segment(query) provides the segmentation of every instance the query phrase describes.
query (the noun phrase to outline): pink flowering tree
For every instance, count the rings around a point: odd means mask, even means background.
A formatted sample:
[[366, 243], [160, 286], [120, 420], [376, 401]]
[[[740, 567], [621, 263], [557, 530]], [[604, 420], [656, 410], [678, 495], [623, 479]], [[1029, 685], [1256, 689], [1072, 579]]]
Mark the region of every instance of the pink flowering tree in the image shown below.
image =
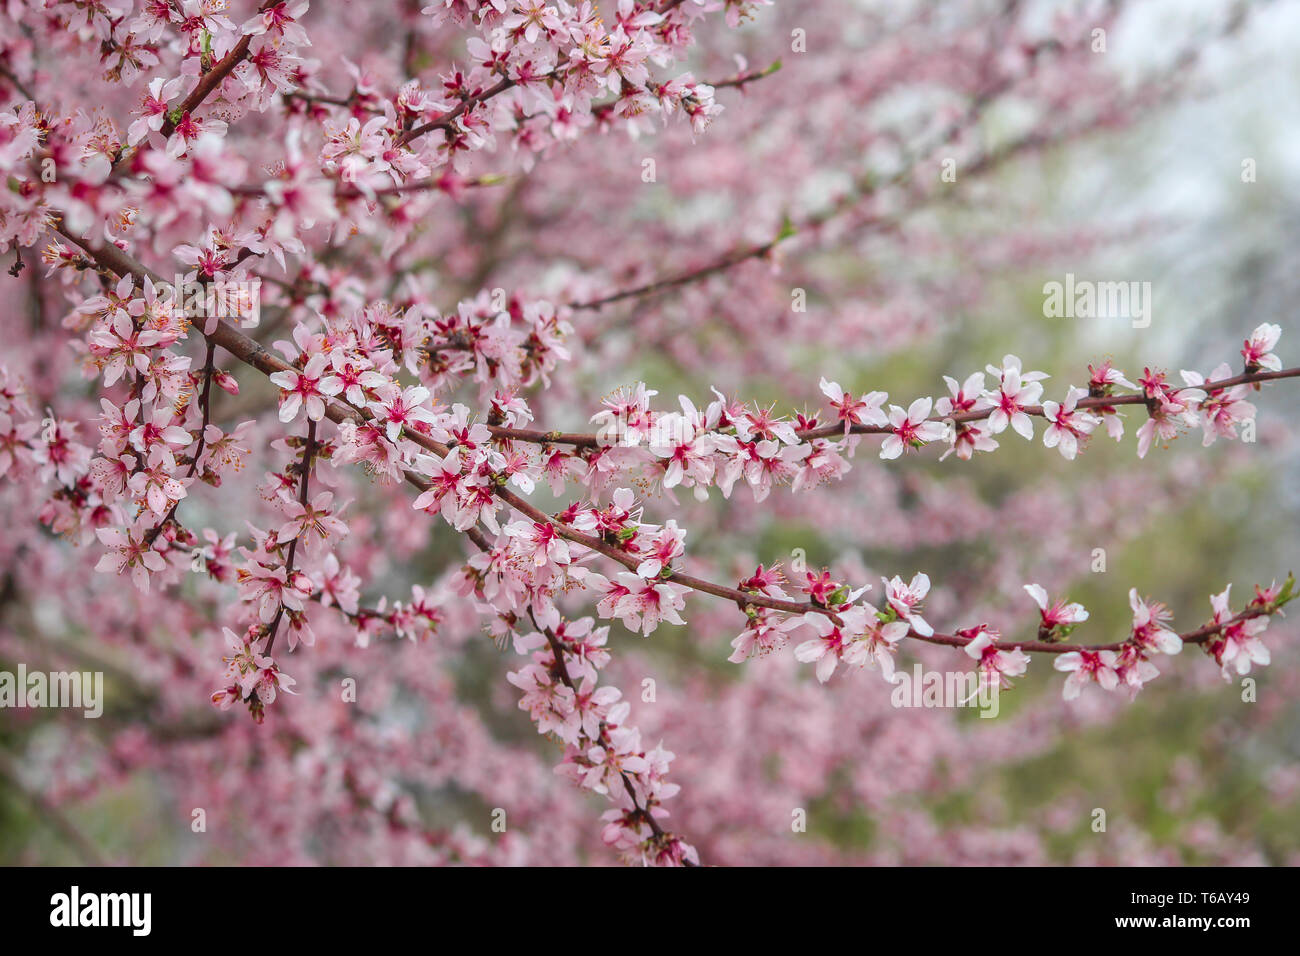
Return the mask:
[[[1286, 441], [1299, 371], [1274, 314], [1248, 319], [1202, 372], [1175, 366], [1178, 350], [1133, 333], [1128, 362], [1076, 348], [1056, 358], [1030, 333], [1015, 354], [938, 345], [989, 294], [989, 276], [1039, 272], [1109, 241], [1089, 227], [1050, 237], [964, 218], [1005, 191], [1007, 170], [1046, 162], [1069, 144], [1128, 126], [1178, 95], [1206, 47], [1231, 41], [1240, 19], [1224, 14], [1162, 68], [1122, 77], [1104, 54], [1123, 7], [1098, 3], [1052, 14], [1031, 4], [775, 4], [761, 0], [437, 0], [323, 4], [299, 0], [9, 0], [0, 11], [0, 252], [10, 260], [0, 365], [1, 660], [107, 674], [104, 716], [95, 723], [8, 714], [0, 773], [86, 859], [145, 858], [87, 835], [77, 815], [109, 793], [143, 791], [174, 834], [170, 858], [190, 862], [532, 863], [1013, 862], [1045, 858], [1041, 832], [1015, 824], [941, 822], [922, 803], [971, 784], [979, 770], [1045, 754], [1070, 728], [1119, 719], [1145, 685], [1173, 680], [1183, 696], [1260, 675], [1294, 578], [1242, 581], [1204, 545], [1218, 587], [1195, 602], [1165, 578], [1087, 584], [1115, 610], [1092, 619], [1071, 585], [1162, 507], [1184, 504]], [[989, 723], [898, 702], [913, 665], [962, 677], [961, 704], [1002, 697], [1007, 712]], [[893, 837], [863, 845], [822, 821], [867, 819]], [[1228, 839], [1200, 841], [1214, 860], [1242, 859]], [[1100, 445], [1103, 465], [1070, 479]], [[1000, 476], [987, 494], [968, 475]]]

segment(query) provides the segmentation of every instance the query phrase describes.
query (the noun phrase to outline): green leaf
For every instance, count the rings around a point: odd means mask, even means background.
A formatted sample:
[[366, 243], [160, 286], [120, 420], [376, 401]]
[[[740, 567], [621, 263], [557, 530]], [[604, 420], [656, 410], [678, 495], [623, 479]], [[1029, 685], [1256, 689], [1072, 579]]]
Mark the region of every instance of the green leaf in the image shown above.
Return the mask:
[[1278, 596], [1275, 601], [1275, 606], [1280, 608], [1297, 596], [1295, 589], [1296, 583], [1295, 575], [1292, 571], [1288, 575]]

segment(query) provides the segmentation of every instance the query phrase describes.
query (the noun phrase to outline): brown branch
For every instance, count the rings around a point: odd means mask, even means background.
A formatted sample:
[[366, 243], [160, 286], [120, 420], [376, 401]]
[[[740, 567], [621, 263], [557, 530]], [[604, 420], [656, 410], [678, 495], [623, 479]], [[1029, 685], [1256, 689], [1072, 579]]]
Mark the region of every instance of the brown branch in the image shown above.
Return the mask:
[[[309, 495], [309, 483], [313, 459], [316, 449], [316, 436], [317, 422], [309, 418], [306, 441], [301, 464], [302, 469], [298, 499], [299, 504], [306, 509]], [[298, 543], [308, 532], [304, 527], [290, 542], [285, 563], [285, 587], [292, 587], [292, 580]], [[282, 599], [273, 619], [267, 626], [266, 631], [268, 639], [264, 653], [269, 658], [276, 638], [279, 624], [285, 610], [285, 606]]]
[[[541, 444], [560, 444], [583, 448], [614, 447], [611, 443], [602, 441], [596, 433], [564, 432], [488, 425], [496, 439]], [[1300, 367], [1275, 371], [1256, 371], [1195, 386], [1183, 386], [1169, 389], [1173, 394], [1192, 388], [1216, 391], [1240, 385], [1257, 384], [1300, 376]], [[1143, 394], [1134, 393], [1081, 399], [1077, 404], [1078, 409], [1097, 409], [1115, 406], [1144, 405], [1148, 402]], [[932, 416], [926, 421], [959, 424], [987, 419], [995, 409], [989, 408], [945, 416]], [[794, 432], [803, 441], [844, 435], [843, 423], [834, 423]], [[849, 428], [850, 434], [867, 435], [886, 435], [894, 432], [890, 426], [855, 424]], [[1042, 405], [1029, 405], [1020, 409], [1030, 416], [1045, 417]]]
[[[474, 107], [517, 85], [513, 79], [503, 78], [500, 82], [476, 95], [466, 97], [457, 107], [441, 115], [436, 119], [411, 129], [397, 139], [395, 145], [400, 147], [429, 132], [439, 129], [450, 129], [455, 120]], [[556, 72], [552, 71], [544, 76], [554, 76]]]
[[[838, 625], [843, 622], [835, 611], [815, 603], [784, 600], [719, 584], [669, 568], [662, 579], [698, 591], [735, 602], [740, 607], [763, 607], [794, 614], [813, 612], [824, 614]], [[597, 538], [578, 531], [542, 511], [501, 484], [496, 482], [493, 493], [506, 504], [534, 522], [552, 525], [562, 537], [599, 553], [632, 571], [640, 565], [638, 558]], [[210, 338], [242, 361], [268, 374], [292, 368], [226, 323], [220, 323]], [[155, 274], [113, 245], [95, 249], [87, 241], [69, 234], [60, 227], [60, 232], [86, 250], [96, 262], [107, 268], [119, 268], [140, 278]], [[1000, 649], [1023, 649], [1046, 653], [1065, 653], [1071, 650], [1109, 650], [1121, 645], [1073, 646], [1032, 642], [1004, 642], [997, 645]], [[326, 415], [335, 422], [368, 420], [370, 416], [332, 398], [326, 405]], [[1253, 373], [1223, 380], [1224, 386], [1248, 383], [1258, 376], [1260, 381], [1300, 376], [1300, 369], [1289, 369], [1279, 372]], [[406, 431], [405, 438], [442, 457], [450, 452], [448, 447], [415, 431]], [[955, 635], [939, 634], [924, 636], [912, 632], [909, 636], [931, 643], [957, 646], [967, 641]], [[1143, 402], [1141, 396], [1114, 396], [1089, 402], [1132, 404]], [[466, 533], [482, 551], [491, 547], [479, 530], [473, 527]], [[407, 481], [425, 491], [431, 483], [409, 470], [405, 475]], [[1192, 632], [1192, 641], [1202, 640], [1217, 631]], [[989, 412], [966, 412], [967, 416], [986, 417]], [[1218, 388], [1221, 384], [1213, 382], [1200, 387]]]
[[[182, 117], [196, 110], [221, 82], [246, 58], [253, 39], [252, 35], [243, 35], [229, 53], [202, 75], [197, 85], [177, 108], [170, 109], [160, 131], [164, 139], [169, 138], [175, 130], [177, 124], [172, 118], [173, 114]], [[114, 164], [114, 169], [123, 166], [138, 152], [139, 146], [122, 152]], [[257, 12], [264, 12], [281, 0], [264, 0]]]
[[[564, 648], [552, 629], [548, 627], [543, 628], [536, 618], [530, 606], [527, 612], [534, 626], [544, 634], [556, 663], [556, 675], [566, 687], [576, 692], [577, 688], [570, 676], [564, 658]], [[620, 775], [629, 798], [633, 805], [635, 814], [648, 825], [656, 841], [662, 841], [673, 836], [662, 829], [650, 810], [649, 804], [643, 807], [637, 799], [635, 791], [626, 773], [620, 770]], [[601, 720], [599, 726], [599, 743], [608, 750], [611, 746], [606, 722]], [[690, 867], [696, 866], [695, 862], [682, 858], [683, 865]]]
[[[1174, 394], [1190, 389], [1202, 389], [1208, 391], [1216, 391], [1240, 385], [1259, 383], [1291, 378], [1300, 376], [1300, 367], [1275, 371], [1258, 371], [1210, 382], [1197, 386], [1185, 386], [1169, 389]], [[1142, 393], [1085, 398], [1078, 401], [1077, 409], [1096, 409], [1122, 405], [1146, 405], [1149, 401]], [[991, 407], [987, 409], [974, 410], [949, 416], [932, 416], [929, 421], [959, 424], [987, 419], [996, 409]], [[841, 434], [845, 431], [841, 422], [795, 433], [804, 439], [812, 439]], [[878, 426], [855, 424], [849, 427], [852, 434], [889, 434], [894, 430], [888, 426]], [[1021, 406], [1022, 412], [1035, 417], [1046, 417], [1042, 405]]]
[[[480, 93], [466, 97], [456, 107], [433, 120], [411, 129], [398, 138], [395, 145], [402, 146], [427, 133], [438, 129], [449, 130], [456, 119], [475, 107], [516, 86], [518, 82], [505, 76], [497, 83]], [[746, 84], [776, 71], [780, 65], [779, 61], [765, 70], [712, 84], [715, 88], [722, 87], [742, 87]], [[681, 4], [684, 0], [668, 0], [655, 9], [657, 13], [666, 14]], [[561, 78], [560, 69], [556, 68], [536, 79], [541, 80]]]
[[[203, 382], [200, 400], [202, 412], [202, 416], [197, 447], [186, 476], [188, 479], [195, 475], [206, 444], [206, 429], [210, 420], [210, 391], [214, 368], [215, 343], [210, 340], [207, 344], [205, 361], [202, 372]], [[180, 503], [179, 499], [169, 509], [160, 521], [146, 533], [142, 543], [147, 547], [152, 543], [175, 515]]]

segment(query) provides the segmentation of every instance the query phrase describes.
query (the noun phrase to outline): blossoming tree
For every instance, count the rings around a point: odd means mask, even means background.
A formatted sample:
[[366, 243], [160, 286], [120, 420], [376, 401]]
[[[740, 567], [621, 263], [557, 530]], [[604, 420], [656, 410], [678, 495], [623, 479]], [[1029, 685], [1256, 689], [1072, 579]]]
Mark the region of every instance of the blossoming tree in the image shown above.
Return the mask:
[[[1263, 631], [1294, 594], [1294, 580], [1215, 594], [1202, 621], [1176, 626], [1167, 605], [1125, 585], [1132, 629], [1092, 634], [1045, 542], [1038, 571], [1001, 564], [985, 580], [946, 582], [915, 568], [811, 567], [784, 554], [716, 555], [707, 544], [717, 520], [743, 535], [763, 513], [914, 542], [965, 519], [996, 548], [1013, 548], [997, 511], [923, 491], [925, 519], [863, 521], [865, 493], [887, 500], [915, 461], [933, 457], [953, 471], [1021, 442], [1073, 462], [1094, 441], [1129, 442], [1154, 477], [1162, 444], [1194, 430], [1210, 458], [1270, 414], [1271, 384], [1295, 377], [1271, 319], [1243, 327], [1241, 351], [1208, 372], [1123, 369], [1099, 355], [1046, 374], [1013, 355], [970, 358], [938, 384], [916, 380], [900, 395], [855, 387], [845, 359], [924, 340], [936, 315], [977, 294], [969, 274], [923, 276], [905, 264], [941, 242], [917, 218], [1004, 165], [1141, 114], [1172, 94], [1197, 51], [1134, 85], [1115, 78], [1096, 46], [1119, 14], [1114, 4], [1033, 18], [1016, 4], [864, 10], [852, 2], [777, 6], [755, 0], [473, 0], [311, 5], [306, 0], [9, 0], [0, 16], [0, 249], [12, 262], [0, 383], [7, 655], [45, 654], [110, 671], [113, 690], [102, 732], [74, 734], [40, 768], [39, 805], [58, 808], [146, 770], [165, 783], [183, 822], [221, 839], [195, 845], [192, 858], [287, 862], [569, 862], [609, 848], [629, 861], [660, 864], [835, 859], [826, 842], [789, 843], [789, 819], [855, 757], [855, 740], [886, 719], [899, 661], [912, 655], [971, 672], [978, 692], [1007, 690], [1032, 667], [1062, 671], [1066, 699], [1090, 685], [1133, 694], [1160, 674], [1165, 656], [1195, 651], [1228, 678], [1270, 663]], [[926, 715], [910, 756], [851, 770], [853, 798], [877, 809], [966, 746], [950, 715]], [[464, 682], [493, 673], [485, 698], [522, 711], [551, 743], [540, 749], [470, 701]], [[643, 648], [687, 627], [731, 643], [669, 644], [702, 673], [650, 664]], [[1037, 746], [1020, 715], [984, 735], [990, 762]], [[1008, 590], [1039, 614], [1029, 638], [990, 616]], [[670, 400], [655, 387], [652, 359], [712, 389]], [[1114, 483], [1111, 511], [1141, 510], [1154, 478]], [[984, 236], [985, 264], [1021, 265], [1033, 254]], [[960, 852], [1016, 856], [1014, 836]], [[841, 261], [860, 254], [886, 266], [866, 278]], [[776, 381], [787, 396], [771, 405], [746, 386]], [[984, 122], [1011, 103], [1017, 119], [990, 136]], [[482, 661], [486, 634], [514, 662]], [[702, 675], [722, 664], [744, 670], [720, 684]], [[576, 789], [605, 799], [599, 824]], [[862, 123], [868, 103], [905, 106]], [[625, 368], [647, 369], [647, 383], [619, 381]]]

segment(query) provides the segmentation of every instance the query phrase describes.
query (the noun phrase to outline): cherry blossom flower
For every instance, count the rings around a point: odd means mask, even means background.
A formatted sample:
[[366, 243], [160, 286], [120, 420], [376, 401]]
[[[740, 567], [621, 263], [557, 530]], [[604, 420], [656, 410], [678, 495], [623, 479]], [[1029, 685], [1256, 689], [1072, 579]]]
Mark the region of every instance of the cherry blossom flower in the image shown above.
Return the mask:
[[951, 443], [940, 459], [942, 461], [955, 452], [960, 460], [969, 460], [975, 451], [990, 452], [998, 448], [999, 444], [989, 433], [986, 423], [975, 422], [969, 423], [957, 423], [945, 436]]
[[1171, 412], [1167, 406], [1161, 406], [1151, 412], [1147, 420], [1138, 430], [1138, 458], [1145, 457], [1150, 448], [1157, 440], [1168, 441], [1176, 438], [1185, 422], [1181, 412]]
[[572, 689], [554, 680], [546, 669], [535, 663], [526, 666], [517, 672], [507, 673], [506, 679], [525, 693], [519, 702], [519, 708], [528, 712], [541, 734], [554, 733], [571, 743], [577, 740], [575, 733], [581, 727], [581, 718], [575, 708], [575, 694]]
[[420, 431], [420, 423], [432, 424], [436, 419], [432, 409], [425, 407], [423, 403], [427, 401], [430, 394], [428, 389], [421, 386], [413, 386], [399, 391], [395, 389], [390, 396], [370, 403], [370, 409], [378, 420], [384, 423], [386, 434], [390, 441], [396, 442], [406, 426]]
[[999, 434], [1009, 426], [1026, 440], [1033, 440], [1033, 423], [1025, 408], [1038, 402], [1042, 392], [1041, 381], [1049, 376], [1042, 372], [1022, 372], [1021, 360], [1017, 356], [1008, 354], [1004, 357], [1002, 369], [992, 365], [987, 366], [987, 372], [998, 381], [998, 388], [985, 391], [982, 397], [983, 404], [992, 409], [987, 422], [993, 435]]
[[926, 397], [914, 400], [906, 410], [891, 404], [887, 423], [894, 433], [884, 438], [879, 455], [883, 459], [894, 459], [900, 457], [904, 451], [922, 447], [926, 443], [944, 438], [945, 430], [941, 423], [928, 420], [932, 405], [932, 398]]
[[1022, 676], [1026, 672], [1030, 657], [1017, 648], [1007, 650], [996, 647], [1001, 634], [984, 624], [971, 628], [958, 630], [956, 635], [965, 639], [962, 649], [965, 654], [978, 662], [978, 684], [976, 692], [1007, 688], [1011, 686], [1009, 678]]
[[864, 602], [860, 607], [865, 613], [866, 629], [840, 655], [847, 664], [860, 666], [873, 663], [879, 667], [882, 675], [887, 682], [895, 683], [894, 653], [900, 641], [909, 634], [910, 626], [906, 621], [894, 621], [884, 624], [880, 619], [880, 613], [871, 605]]
[[169, 81], [162, 77], [157, 77], [150, 82], [144, 99], [140, 117], [133, 122], [128, 129], [127, 138], [128, 145], [134, 145], [146, 137], [150, 131], [157, 133], [162, 127], [168, 115], [168, 103], [181, 91], [182, 81], [179, 77]]
[[712, 437], [703, 433], [698, 423], [698, 415], [687, 399], [683, 397], [684, 414], [669, 413], [660, 417], [651, 431], [650, 450], [657, 457], [665, 460], [664, 488], [672, 488], [680, 484], [687, 487], [696, 486], [698, 498], [707, 499], [706, 487], [712, 481], [715, 464], [712, 455], [715, 446]]
[[290, 369], [274, 373], [270, 377], [271, 382], [284, 390], [279, 406], [279, 417], [281, 422], [288, 423], [295, 421], [301, 411], [305, 409], [308, 419], [319, 422], [325, 415], [325, 398], [339, 393], [342, 389], [342, 382], [335, 376], [326, 374], [326, 356], [318, 354], [311, 357], [301, 370]]
[[505, 533], [515, 539], [515, 551], [541, 573], [545, 573], [555, 565], [567, 565], [571, 560], [569, 544], [558, 532], [555, 525], [548, 522], [536, 522], [518, 521], [504, 526]]
[[1040, 618], [1039, 631], [1040, 639], [1049, 641], [1064, 639], [1081, 623], [1089, 618], [1089, 613], [1082, 605], [1076, 602], [1068, 603], [1062, 600], [1050, 605], [1047, 591], [1039, 585], [1035, 583], [1024, 585], [1024, 589], [1040, 608]]
[[684, 596], [688, 589], [679, 585], [660, 580], [645, 580], [635, 574], [623, 572], [617, 575], [616, 583], [623, 590], [611, 612], [602, 615], [619, 618], [632, 631], [648, 636], [664, 621], [677, 625], [685, 624], [679, 613], [685, 606]]
[[190, 444], [192, 440], [191, 434], [174, 423], [174, 417], [170, 409], [163, 407], [155, 407], [147, 419], [139, 423], [129, 434], [130, 445], [138, 452], [148, 453], [156, 446], [165, 447], [170, 445], [182, 448]]
[[109, 527], [96, 529], [96, 535], [101, 543], [112, 551], [103, 555], [94, 569], [99, 572], [119, 574], [129, 569], [132, 581], [141, 592], [150, 593], [150, 575], [166, 571], [167, 561], [147, 541], [148, 525], [138, 524], [131, 528]]
[[310, 0], [291, 0], [291, 2], [278, 2], [270, 5], [253, 17], [245, 21], [240, 27], [240, 32], [246, 35], [259, 36], [269, 32], [282, 37], [290, 46], [310, 46], [310, 40], [305, 30], [297, 21], [307, 12]]
[[255, 607], [260, 621], [268, 625], [274, 618], [282, 605], [289, 610], [300, 611], [304, 609], [304, 601], [309, 597], [311, 586], [310, 579], [298, 572], [290, 574], [283, 565], [268, 566], [258, 561], [253, 561], [238, 570], [238, 585], [242, 599]]
[[340, 509], [333, 509], [333, 493], [326, 491], [316, 495], [305, 505], [294, 499], [285, 501], [282, 506], [286, 520], [277, 533], [277, 541], [284, 542], [300, 539], [309, 552], [329, 541], [332, 537], [337, 541], [348, 534], [348, 526], [338, 516]]
[[933, 629], [920, 615], [921, 604], [928, 593], [931, 585], [928, 575], [918, 572], [914, 576], [909, 584], [905, 584], [900, 576], [896, 576], [891, 579], [882, 579], [885, 585], [887, 608], [900, 619], [908, 623], [911, 629], [923, 636], [933, 635]]
[[185, 480], [175, 477], [176, 463], [171, 453], [164, 446], [155, 446], [148, 456], [146, 466], [131, 476], [128, 486], [137, 501], [144, 504], [155, 516], [162, 517], [177, 503], [187, 495]]
[[1249, 674], [1253, 664], [1264, 666], [1271, 662], [1270, 652], [1259, 637], [1268, 627], [1269, 620], [1267, 616], [1259, 616], [1242, 619], [1236, 619], [1229, 605], [1230, 584], [1221, 593], [1211, 596], [1211, 602], [1214, 613], [1214, 624], [1220, 627], [1220, 631], [1205, 642], [1203, 649], [1219, 664], [1224, 680], [1231, 680], [1233, 670], [1238, 675]]
[[278, 693], [282, 691], [291, 694], [296, 693], [291, 688], [297, 681], [280, 671], [278, 665], [269, 657], [258, 655], [254, 657], [254, 667], [243, 679], [241, 689], [246, 696], [255, 696], [258, 702], [264, 707], [274, 703]]
[[1121, 371], [1113, 366], [1109, 359], [1096, 366], [1088, 365], [1090, 375], [1089, 384], [1089, 392], [1094, 395], [1101, 396], [1109, 395], [1116, 385], [1129, 389], [1136, 390], [1138, 386], [1126, 379]]
[[943, 377], [950, 394], [939, 398], [935, 404], [935, 410], [938, 415], [946, 417], [971, 411], [979, 407], [981, 398], [985, 390], [985, 373], [977, 371], [971, 374], [960, 384], [953, 378], [947, 376]]
[[146, 373], [150, 368], [149, 350], [158, 345], [165, 339], [163, 333], [157, 331], [137, 328], [132, 318], [143, 313], [144, 305], [143, 300], [133, 300], [129, 311], [117, 309], [107, 327], [97, 327], [87, 337], [87, 341], [98, 350], [103, 362], [103, 379], [105, 386], [111, 386], [130, 368], [139, 373]]
[[[834, 624], [828, 616], [819, 612], [809, 612], [803, 616], [803, 623], [818, 635], [795, 646], [794, 655], [797, 660], [807, 663], [816, 663], [816, 675], [819, 682], [825, 683], [832, 675], [847, 649], [851, 638], [847, 638], [842, 628]], [[855, 608], [859, 616], [863, 614], [862, 609]], [[862, 625], [865, 631], [865, 621], [858, 621]]]
[[78, 476], [88, 470], [90, 459], [90, 449], [72, 439], [78, 423], [69, 420], [55, 419], [51, 414], [45, 421], [37, 435], [38, 439], [31, 451], [31, 460], [37, 467], [37, 474], [42, 481], [54, 479], [65, 485], [73, 484]]
[[[1225, 389], [1203, 389], [1207, 378], [1194, 371], [1182, 370], [1180, 374], [1188, 386], [1204, 393], [1205, 397], [1198, 402], [1196, 410], [1204, 433], [1203, 446], [1208, 447], [1220, 436], [1233, 441], [1237, 438], [1236, 427], [1238, 423], [1255, 420], [1256, 407], [1244, 399], [1249, 392], [1249, 386], [1240, 385]], [[1230, 378], [1232, 373], [1227, 363], [1223, 363], [1211, 372], [1209, 381], [1218, 381]]]
[[802, 625], [802, 617], [782, 614], [766, 607], [750, 608], [745, 628], [731, 643], [734, 652], [727, 659], [733, 663], [741, 663], [754, 656], [762, 657], [784, 646], [788, 638], [788, 632]]
[[1073, 651], [1057, 656], [1053, 663], [1055, 670], [1071, 673], [1064, 683], [1063, 697], [1068, 700], [1077, 698], [1086, 684], [1093, 680], [1105, 690], [1113, 690], [1119, 686], [1118, 663], [1118, 656], [1115, 651], [1104, 650], [1100, 651]]
[[888, 422], [882, 407], [888, 396], [885, 392], [874, 391], [859, 397], [845, 391], [838, 383], [829, 381], [823, 377], [820, 382], [820, 389], [830, 400], [831, 406], [836, 409], [838, 419], [844, 422], [844, 435], [848, 435], [853, 425], [864, 425], [885, 426]]
[[1183, 644], [1180, 636], [1165, 626], [1165, 622], [1171, 619], [1172, 615], [1164, 605], [1158, 602], [1142, 600], [1139, 596], [1136, 588], [1131, 588], [1129, 594], [1129, 599], [1133, 614], [1131, 642], [1141, 649], [1172, 655], [1181, 652]]
[[1087, 390], [1071, 387], [1064, 403], [1059, 404], [1053, 401], [1043, 401], [1044, 417], [1051, 423], [1044, 432], [1044, 445], [1049, 448], [1058, 447], [1063, 457], [1072, 461], [1088, 436], [1101, 420], [1086, 411], [1076, 410], [1077, 402], [1088, 395]]
[[[374, 422], [342, 422], [339, 427], [339, 444], [332, 458], [334, 464], [362, 463], [370, 472], [383, 480], [391, 482], [397, 479], [403, 456], [395, 444], [388, 440], [385, 428]], [[427, 460], [423, 455], [417, 460]]]
[[656, 578], [664, 568], [671, 566], [673, 560], [684, 553], [684, 542], [686, 531], [678, 528], [676, 519], [669, 519], [661, 530], [655, 533], [643, 553], [647, 555], [636, 570], [637, 575], [644, 578]]
[[1257, 327], [1245, 341], [1241, 352], [1248, 372], [1260, 369], [1275, 371], [1282, 369], [1281, 359], [1272, 352], [1280, 338], [1281, 328], [1278, 324], [1263, 323]]
[[649, 408], [650, 399], [656, 395], [657, 391], [647, 389], [644, 383], [638, 383], [633, 387], [621, 388], [603, 402], [606, 408], [590, 417], [590, 422], [598, 426], [597, 435], [603, 442], [628, 446], [638, 445], [649, 437], [653, 421]]

